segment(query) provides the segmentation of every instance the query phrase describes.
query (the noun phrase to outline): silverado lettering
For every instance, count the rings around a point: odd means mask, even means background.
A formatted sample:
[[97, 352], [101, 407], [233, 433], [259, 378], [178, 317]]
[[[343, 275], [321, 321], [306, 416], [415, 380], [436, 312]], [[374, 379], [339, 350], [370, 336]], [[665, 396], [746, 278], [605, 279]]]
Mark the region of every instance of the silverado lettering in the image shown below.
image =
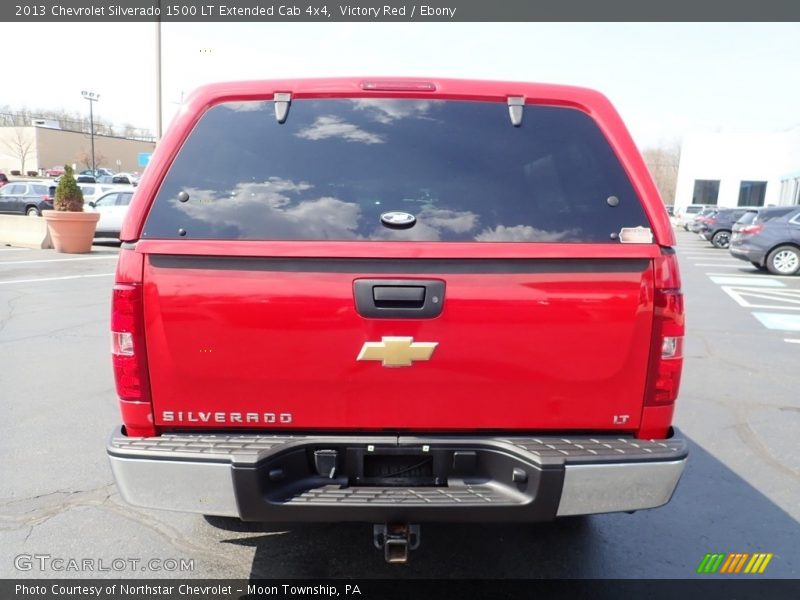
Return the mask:
[[390, 562], [404, 562], [423, 521], [534, 522], [565, 516], [650, 509], [669, 502], [687, 461], [687, 445], [671, 424], [683, 363], [684, 307], [672, 230], [665, 209], [636, 147], [609, 100], [590, 89], [527, 83], [398, 79], [263, 80], [209, 85], [195, 92], [156, 148], [125, 220], [112, 300], [112, 355], [122, 425], [112, 433], [107, 450], [123, 498], [134, 505], [272, 522], [359, 521], [376, 524], [374, 540]]
[[167, 423], [205, 423], [212, 422], [221, 424], [236, 423], [255, 423], [272, 424], [277, 423], [288, 424], [292, 422], [292, 415], [289, 413], [242, 413], [206, 412], [200, 411], [196, 412], [188, 411], [162, 411], [162, 420]]

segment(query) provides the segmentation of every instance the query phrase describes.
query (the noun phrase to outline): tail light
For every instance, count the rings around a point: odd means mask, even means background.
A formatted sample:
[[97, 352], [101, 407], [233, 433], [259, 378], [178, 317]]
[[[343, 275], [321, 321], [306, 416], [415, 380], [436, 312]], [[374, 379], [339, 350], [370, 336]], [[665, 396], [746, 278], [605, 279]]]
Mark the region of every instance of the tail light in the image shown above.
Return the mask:
[[684, 310], [683, 295], [681, 289], [676, 256], [671, 252], [656, 259], [655, 272], [654, 316], [648, 380], [644, 405], [649, 406], [672, 405], [678, 397], [683, 360]]
[[141, 256], [131, 251], [121, 251], [117, 272], [117, 281], [112, 292], [111, 331], [111, 341], [112, 361], [117, 393], [127, 434], [134, 436], [147, 436], [155, 434], [153, 423], [144, 329], [144, 313], [143, 288], [140, 281], [130, 281], [131, 276], [136, 270], [132, 263], [141, 265]]
[[743, 235], [751, 235], [759, 233], [763, 230], [763, 225], [749, 225], [739, 230], [739, 233]]
[[643, 407], [639, 427], [635, 434], [639, 439], [662, 439], [669, 436], [675, 402], [679, 391], [683, 360], [684, 320], [684, 305], [676, 255], [672, 250], [667, 250], [654, 261], [654, 307], [651, 344]]
[[112, 354], [117, 392], [120, 399], [128, 401], [149, 401], [149, 389], [145, 365], [146, 361], [144, 341], [142, 288], [140, 284], [116, 284], [113, 289], [111, 326], [112, 344]]

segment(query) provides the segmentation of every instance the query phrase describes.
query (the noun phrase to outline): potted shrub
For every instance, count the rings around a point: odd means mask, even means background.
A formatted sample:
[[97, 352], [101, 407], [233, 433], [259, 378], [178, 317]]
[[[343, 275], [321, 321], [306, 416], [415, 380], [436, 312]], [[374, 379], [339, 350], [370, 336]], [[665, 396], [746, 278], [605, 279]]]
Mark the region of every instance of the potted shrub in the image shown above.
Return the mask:
[[74, 178], [71, 166], [65, 166], [65, 172], [62, 176], [56, 189], [54, 201], [54, 210], [41, 211], [46, 220], [54, 248], [59, 252], [70, 253], [85, 253], [90, 252], [96, 226], [100, 214], [96, 212], [83, 212], [84, 201], [82, 192]]

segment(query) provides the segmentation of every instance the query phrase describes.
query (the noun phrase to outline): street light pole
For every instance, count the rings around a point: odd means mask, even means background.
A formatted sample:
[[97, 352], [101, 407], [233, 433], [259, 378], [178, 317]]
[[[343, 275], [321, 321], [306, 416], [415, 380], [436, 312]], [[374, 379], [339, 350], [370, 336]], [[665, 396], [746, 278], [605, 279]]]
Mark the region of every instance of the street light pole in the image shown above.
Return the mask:
[[96, 93], [87, 91], [82, 91], [81, 93], [83, 98], [88, 100], [90, 104], [90, 128], [91, 150], [91, 155], [92, 173], [96, 176], [95, 152], [94, 145], [93, 107], [93, 103], [99, 100], [100, 95]]
[[156, 109], [157, 113], [156, 118], [156, 141], [160, 140], [162, 136], [162, 83], [161, 64], [162, 60], [161, 31], [161, 20], [159, 19], [156, 23], [155, 35], [156, 39]]

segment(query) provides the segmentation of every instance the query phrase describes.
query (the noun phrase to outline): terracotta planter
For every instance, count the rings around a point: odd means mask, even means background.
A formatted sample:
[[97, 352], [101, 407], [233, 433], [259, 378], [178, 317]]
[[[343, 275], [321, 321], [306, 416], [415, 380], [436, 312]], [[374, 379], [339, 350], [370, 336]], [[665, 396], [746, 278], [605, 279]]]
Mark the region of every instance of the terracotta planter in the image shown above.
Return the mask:
[[88, 253], [91, 249], [96, 226], [101, 213], [93, 212], [69, 212], [50, 210], [43, 210], [42, 215], [46, 219], [52, 242], [56, 251], [66, 253]]

